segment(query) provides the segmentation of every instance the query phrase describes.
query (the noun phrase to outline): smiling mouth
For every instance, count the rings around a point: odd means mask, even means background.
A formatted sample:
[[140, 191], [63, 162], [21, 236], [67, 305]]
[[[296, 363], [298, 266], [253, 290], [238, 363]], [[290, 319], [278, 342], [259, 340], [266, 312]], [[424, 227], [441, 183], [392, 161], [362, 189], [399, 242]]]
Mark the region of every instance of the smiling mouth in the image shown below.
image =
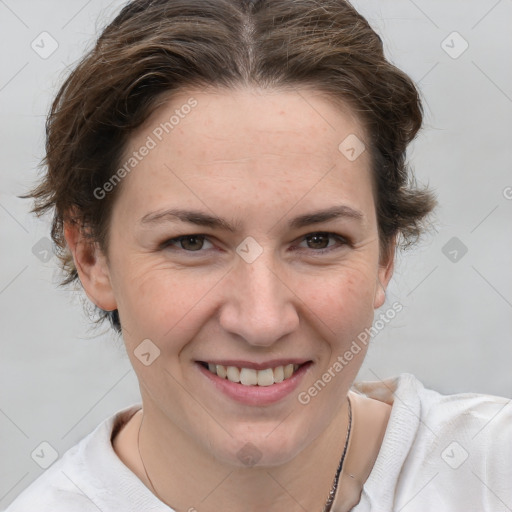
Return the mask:
[[300, 368], [305, 365], [309, 364], [309, 362], [302, 364], [290, 364], [259, 370], [233, 366], [227, 366], [199, 361], [201, 365], [215, 375], [223, 379], [226, 379], [234, 383], [238, 383], [247, 386], [270, 386], [284, 381], [290, 378]]

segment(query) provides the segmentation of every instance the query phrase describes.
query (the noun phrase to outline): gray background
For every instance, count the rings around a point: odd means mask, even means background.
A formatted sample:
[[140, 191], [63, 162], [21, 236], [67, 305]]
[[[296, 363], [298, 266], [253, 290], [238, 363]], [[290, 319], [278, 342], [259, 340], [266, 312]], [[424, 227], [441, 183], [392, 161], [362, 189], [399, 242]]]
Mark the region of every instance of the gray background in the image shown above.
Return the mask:
[[[427, 386], [446, 393], [472, 391], [512, 397], [512, 263], [512, 171], [512, 66], [512, 0], [358, 0], [355, 4], [384, 38], [388, 56], [418, 82], [425, 100], [426, 124], [409, 153], [419, 179], [436, 189], [440, 203], [433, 233], [418, 247], [400, 257], [384, 310], [398, 299], [405, 308], [375, 339], [359, 378], [374, 380], [406, 372], [414, 373]], [[50, 101], [67, 70], [90, 45], [94, 35], [124, 2], [95, 0], [52, 1], [0, 0], [0, 139], [1, 143], [0, 232], [1, 245], [0, 286], [1, 337], [0, 428], [0, 507], [5, 507], [43, 471], [30, 455], [45, 440], [61, 455], [106, 417], [139, 399], [137, 383], [121, 341], [104, 329], [94, 332], [83, 314], [81, 300], [75, 292], [57, 288], [56, 258], [46, 251], [49, 233], [49, 219], [37, 220], [28, 213], [29, 201], [17, 199], [34, 181], [43, 151], [45, 115]], [[44, 60], [30, 45], [46, 30], [59, 45], [55, 52]], [[51, 50], [51, 41], [46, 39], [44, 50]], [[462, 243], [468, 251], [462, 256]]]

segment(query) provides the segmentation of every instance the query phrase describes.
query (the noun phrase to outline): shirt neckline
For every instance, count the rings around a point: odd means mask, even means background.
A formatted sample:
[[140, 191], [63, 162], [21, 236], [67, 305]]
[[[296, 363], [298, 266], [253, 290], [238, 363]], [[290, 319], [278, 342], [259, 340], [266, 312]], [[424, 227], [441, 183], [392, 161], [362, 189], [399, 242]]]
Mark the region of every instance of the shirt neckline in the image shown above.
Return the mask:
[[[367, 502], [381, 503], [392, 495], [404, 460], [412, 444], [419, 425], [420, 417], [419, 399], [417, 395], [418, 380], [410, 374], [401, 374], [400, 376], [374, 382], [368, 381], [356, 382], [352, 387], [353, 391], [392, 405], [392, 408], [382, 443], [373, 467], [363, 486], [359, 503], [352, 510], [356, 512]], [[118, 504], [118, 508], [128, 511], [144, 509], [155, 511], [176, 512], [172, 508], [162, 502], [151, 492], [131, 469], [125, 465], [115, 452], [112, 441], [123, 427], [143, 406], [139, 403], [123, 409], [104, 421], [91, 435], [96, 434], [101, 441], [100, 443], [88, 443], [85, 448], [87, 464], [94, 465], [94, 472], [101, 482], [101, 488], [106, 489], [106, 498], [114, 493], [111, 489], [116, 489], [115, 493], [124, 501]], [[96, 493], [95, 502], [101, 507], [101, 496]], [[336, 497], [332, 506], [334, 512], [336, 503]], [[388, 463], [394, 461], [392, 466]]]

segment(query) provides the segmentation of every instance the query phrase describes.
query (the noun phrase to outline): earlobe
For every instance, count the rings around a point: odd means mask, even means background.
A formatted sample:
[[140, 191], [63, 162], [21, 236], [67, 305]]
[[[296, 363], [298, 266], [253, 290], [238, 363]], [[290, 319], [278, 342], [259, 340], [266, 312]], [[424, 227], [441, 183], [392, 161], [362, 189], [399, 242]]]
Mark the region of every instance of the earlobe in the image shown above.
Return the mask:
[[98, 243], [91, 240], [84, 234], [78, 223], [74, 222], [64, 222], [64, 234], [68, 247], [72, 254], [74, 262], [76, 268], [83, 287], [89, 299], [97, 306], [105, 311], [111, 311], [117, 309], [117, 305], [115, 299], [111, 283], [109, 270], [106, 257], [101, 250]]

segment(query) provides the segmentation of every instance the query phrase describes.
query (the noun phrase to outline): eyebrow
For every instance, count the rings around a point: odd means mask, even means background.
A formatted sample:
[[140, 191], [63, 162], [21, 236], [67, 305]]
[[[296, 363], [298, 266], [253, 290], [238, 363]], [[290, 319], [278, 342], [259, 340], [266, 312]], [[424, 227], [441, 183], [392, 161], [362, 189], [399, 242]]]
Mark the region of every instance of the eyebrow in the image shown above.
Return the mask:
[[[158, 211], [147, 214], [140, 219], [140, 224], [159, 224], [176, 220], [201, 226], [232, 232], [237, 232], [237, 226], [233, 226], [226, 220], [220, 217], [199, 211], [194, 210], [174, 209], [168, 209], [163, 211]], [[340, 218], [347, 218], [360, 221], [364, 218], [364, 214], [360, 211], [345, 205], [341, 205], [308, 213], [295, 217], [288, 222], [288, 227], [292, 229], [298, 229], [309, 225], [321, 223]]]

